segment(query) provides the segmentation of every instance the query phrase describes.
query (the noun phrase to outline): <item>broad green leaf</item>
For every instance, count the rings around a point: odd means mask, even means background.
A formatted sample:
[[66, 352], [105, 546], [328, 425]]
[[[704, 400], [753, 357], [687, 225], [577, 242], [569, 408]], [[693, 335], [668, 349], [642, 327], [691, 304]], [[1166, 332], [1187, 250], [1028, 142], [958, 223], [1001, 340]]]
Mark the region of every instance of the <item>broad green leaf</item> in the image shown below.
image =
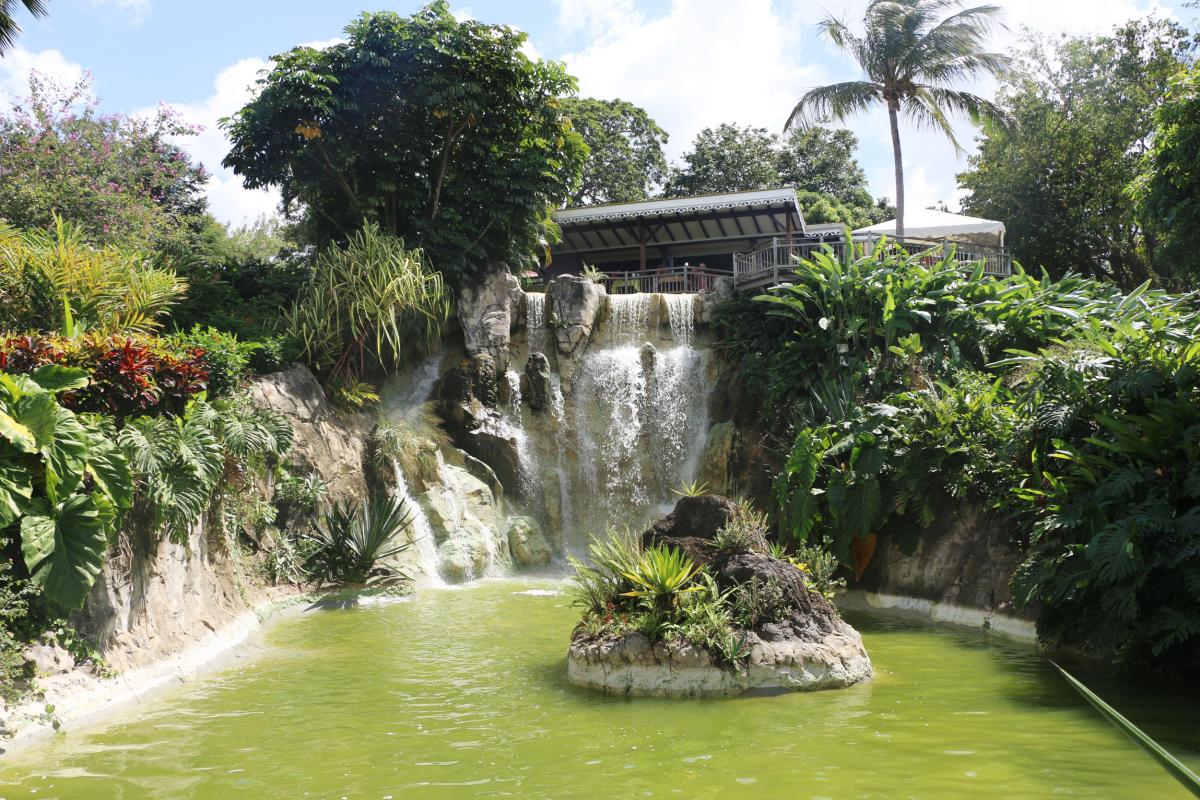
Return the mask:
[[89, 384], [88, 373], [82, 369], [53, 364], [47, 364], [33, 371], [30, 376], [34, 382], [47, 391], [54, 393], [84, 388]]
[[25, 511], [28, 506], [32, 493], [31, 479], [29, 467], [19, 461], [15, 452], [0, 453], [0, 528], [4, 528], [16, 521]]
[[123, 510], [131, 507], [133, 495], [133, 482], [128, 462], [116, 444], [105, 440], [93, 434], [89, 443], [86, 470], [98, 488], [111, 499], [117, 508]]
[[33, 580], [41, 585], [45, 598], [67, 610], [81, 607], [97, 577], [104, 559], [107, 543], [106, 531], [98, 509], [92, 497], [85, 495], [74, 495], [55, 507], [43, 500], [35, 501], [31, 508], [34, 513], [23, 518], [21, 526], [22, 553]]
[[20, 423], [7, 413], [0, 411], [0, 436], [6, 439], [19, 450], [26, 453], [36, 452], [37, 446], [34, 434], [28, 427]]

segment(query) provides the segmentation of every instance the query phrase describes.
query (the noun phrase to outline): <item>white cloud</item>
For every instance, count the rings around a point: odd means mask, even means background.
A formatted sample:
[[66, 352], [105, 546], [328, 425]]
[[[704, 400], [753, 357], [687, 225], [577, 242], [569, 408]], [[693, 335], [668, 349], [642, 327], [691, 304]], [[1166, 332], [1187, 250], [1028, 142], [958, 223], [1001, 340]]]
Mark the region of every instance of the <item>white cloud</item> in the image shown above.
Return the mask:
[[198, 102], [168, 103], [185, 121], [201, 129], [198, 135], [182, 139], [179, 143], [212, 173], [206, 192], [212, 213], [221, 221], [236, 226], [251, 223], [265, 215], [272, 215], [278, 203], [278, 194], [270, 191], [250, 191], [242, 188], [241, 179], [220, 165], [228, 150], [228, 142], [218, 123], [221, 118], [232, 115], [254, 96], [254, 85], [260, 71], [270, 66], [264, 58], [247, 58], [223, 69], [215, 78], [212, 95]]
[[[640, 10], [633, 0], [560, 0], [554, 34], [583, 36], [585, 43], [561, 57], [579, 79], [581, 94], [604, 98], [621, 97], [644, 107], [671, 135], [667, 155], [674, 160], [687, 149], [700, 129], [726, 122], [762, 126], [778, 133], [796, 100], [809, 88], [829, 82], [860, 77], [853, 60], [816, 36], [815, 22], [831, 13], [857, 26], [865, 8], [865, 0], [826, 5], [809, 0], [672, 0], [665, 11], [652, 15]], [[1049, 34], [1089, 34], [1106, 32], [1126, 20], [1151, 14], [1172, 17], [1171, 9], [1154, 0], [1000, 0], [1007, 30], [996, 31], [994, 49], [1008, 52], [1025, 28]], [[954, 174], [965, 168], [965, 160], [941, 135], [902, 125], [908, 208], [921, 208], [941, 199], [954, 209], [959, 197]], [[858, 134], [862, 147], [860, 155], [875, 195], [894, 196], [891, 144], [886, 115], [877, 110], [847, 121], [847, 126]], [[957, 139], [970, 152], [975, 129], [964, 121], [956, 125]], [[964, 87], [989, 97], [995, 90], [991, 80]]]
[[126, 14], [129, 21], [135, 25], [143, 21], [152, 11], [152, 0], [87, 0], [91, 6], [102, 8], [114, 8], [121, 12]]
[[0, 96], [10, 101], [26, 98], [29, 93], [29, 76], [31, 71], [36, 71], [57, 83], [71, 86], [84, 76], [83, 66], [69, 60], [60, 51], [52, 49], [32, 52], [18, 46], [6, 54], [0, 61]]

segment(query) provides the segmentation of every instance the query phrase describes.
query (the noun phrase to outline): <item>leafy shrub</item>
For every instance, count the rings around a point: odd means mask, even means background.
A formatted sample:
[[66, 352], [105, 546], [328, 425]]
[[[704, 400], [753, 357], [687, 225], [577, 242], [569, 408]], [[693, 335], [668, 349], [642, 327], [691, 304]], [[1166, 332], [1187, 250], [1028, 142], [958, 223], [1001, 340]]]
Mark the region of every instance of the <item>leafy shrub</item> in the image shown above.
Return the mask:
[[774, 580], [754, 577], [749, 581], [739, 584], [733, 589], [730, 597], [731, 615], [737, 625], [747, 629], [752, 629], [764, 623], [778, 621], [785, 617], [789, 608], [788, 602], [781, 586]]
[[571, 556], [570, 563], [575, 571], [573, 580], [576, 585], [575, 603], [596, 614], [604, 613], [619, 604], [629, 605], [627, 594], [633, 587], [628, 575], [634, 571], [641, 559], [642, 551], [640, 536], [627, 530], [612, 529], [606, 538], [594, 540], [589, 547], [589, 563], [580, 562]]
[[115, 437], [133, 469], [142, 513], [149, 514], [154, 524], [166, 524], [172, 535], [185, 536], [189, 524], [200, 518], [210, 505], [220, 477], [231, 471], [238, 472], [257, 459], [278, 458], [291, 447], [292, 433], [289, 421], [278, 413], [255, 406], [242, 396], [208, 403], [198, 399], [190, 402], [183, 414], [176, 418], [143, 416], [131, 419]]
[[111, 414], [120, 420], [129, 415], [156, 412], [180, 413], [192, 397], [206, 389], [209, 378], [202, 352], [195, 348], [179, 350], [157, 339], [116, 337], [102, 338], [90, 336], [75, 338], [22, 336], [5, 340], [0, 350], [0, 370], [12, 373], [29, 373], [44, 365], [63, 365], [82, 369], [89, 378], [86, 384], [59, 395], [62, 404], [73, 410]]
[[315, 530], [303, 535], [315, 548], [306, 565], [311, 577], [320, 581], [364, 585], [393, 585], [408, 578], [394, 567], [383, 562], [408, 549], [412, 543], [401, 540], [412, 521], [412, 516], [404, 501], [392, 495], [380, 493], [359, 504], [344, 502], [336, 504], [328, 510]]
[[[1026, 558], [1013, 582], [1014, 597], [1039, 608], [1039, 632], [1044, 638], [1111, 655], [1118, 665], [1180, 676], [1194, 673], [1200, 661], [1200, 466], [1200, 316], [1194, 295], [1171, 295], [1142, 286], [1132, 292], [1072, 275], [1053, 281], [1018, 272], [1007, 279], [984, 279], [980, 266], [962, 266], [949, 254], [935, 262], [880, 246], [870, 256], [821, 254], [799, 265], [792, 280], [756, 300], [785, 326], [753, 318], [743, 304], [722, 314], [723, 350], [748, 360], [748, 374], [765, 379], [753, 389], [764, 403], [785, 407], [774, 420], [791, 445], [772, 489], [779, 534], [795, 549], [819, 540], [861, 575], [873, 550], [854, 546], [890, 534], [901, 547], [915, 546], [917, 529], [934, 521], [938, 497], [972, 498], [1013, 519], [1014, 539]], [[918, 525], [894, 524], [906, 516]]]
[[32, 664], [26, 661], [23, 654], [25, 640], [35, 633], [37, 626], [34, 613], [39, 600], [37, 587], [33, 582], [17, 575], [15, 562], [6, 556], [0, 559], [0, 700], [15, 701], [21, 691], [20, 687], [32, 677]]
[[170, 342], [181, 351], [195, 353], [208, 376], [207, 385], [209, 396], [213, 398], [228, 396], [237, 389], [254, 353], [261, 348], [261, 344], [253, 342], [240, 342], [235, 334], [197, 325], [185, 333], [177, 333], [170, 337]]
[[748, 504], [742, 504], [723, 526], [714, 535], [714, 544], [718, 551], [725, 553], [749, 552], [761, 549], [765, 534], [769, 528], [769, 523], [765, 514], [756, 511]]
[[375, 224], [369, 224], [353, 235], [345, 248], [331, 247], [320, 253], [310, 280], [285, 316], [284, 326], [300, 341], [303, 358], [318, 371], [351, 384], [368, 368], [392, 369], [414, 356], [424, 354], [440, 340], [442, 328], [449, 315], [449, 299], [440, 274], [429, 269], [420, 250], [407, 250], [401, 240], [383, 234]]
[[85, 243], [80, 230], [57, 219], [52, 230], [20, 232], [0, 221], [0, 321], [7, 330], [49, 332], [63, 329], [65, 307], [69, 309], [80, 329], [100, 335], [149, 332], [161, 326], [163, 317], [184, 294], [188, 285], [171, 270], [158, 265], [139, 253], [109, 246], [99, 250]]

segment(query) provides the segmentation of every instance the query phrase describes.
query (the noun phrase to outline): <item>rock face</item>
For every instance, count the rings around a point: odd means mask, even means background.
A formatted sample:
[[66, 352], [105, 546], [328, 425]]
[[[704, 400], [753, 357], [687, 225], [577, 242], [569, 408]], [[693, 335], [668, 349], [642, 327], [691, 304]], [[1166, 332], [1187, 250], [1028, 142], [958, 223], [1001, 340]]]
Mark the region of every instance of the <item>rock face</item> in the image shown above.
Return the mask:
[[568, 391], [576, 375], [582, 355], [591, 339], [606, 297], [605, 287], [583, 277], [564, 275], [556, 278], [547, 289], [547, 317], [553, 330], [564, 391]]
[[515, 517], [510, 520], [508, 530], [508, 542], [514, 561], [522, 567], [535, 568], [549, 564], [552, 554], [550, 546], [542, 533], [541, 526], [532, 517]]
[[530, 355], [525, 366], [521, 385], [522, 393], [529, 403], [530, 409], [536, 413], [549, 408], [551, 404], [552, 385], [549, 361], [544, 354], [539, 352], [535, 352]]
[[739, 449], [738, 432], [733, 422], [728, 420], [711, 425], [707, 434], [704, 448], [701, 454], [698, 478], [700, 482], [708, 484], [709, 490], [719, 494], [734, 493], [736, 481], [733, 471]]
[[501, 513], [495, 496], [489, 486], [464, 469], [443, 463], [440, 470], [441, 483], [430, 487], [418, 500], [425, 511], [436, 548], [440, 576], [447, 582], [460, 583], [481, 577], [493, 568], [500, 569], [511, 563], [506, 537], [500, 535]]
[[572, 683], [616, 694], [667, 696], [737, 694], [754, 690], [806, 690], [845, 687], [872, 677], [872, 666], [860, 636], [822, 595], [810, 589], [804, 573], [794, 565], [765, 554], [765, 539], [751, 542], [749, 548], [734, 552], [718, 552], [712, 540], [718, 530], [739, 510], [728, 498], [709, 495], [681, 498], [672, 513], [643, 533], [643, 544], [668, 544], [681, 547], [706, 566], [721, 591], [735, 597], [739, 592], [758, 592], [775, 598], [763, 606], [751, 630], [735, 631], [747, 653], [743, 663], [723, 664], [707, 649], [685, 641], [651, 641], [641, 633], [631, 632], [620, 636], [594, 637], [578, 631], [568, 652], [568, 678]]
[[488, 353], [502, 373], [507, 368], [510, 358], [509, 342], [511, 329], [520, 310], [519, 303], [514, 310], [514, 300], [521, 297], [519, 284], [504, 264], [496, 262], [489, 265], [487, 273], [473, 285], [464, 287], [458, 298], [457, 309], [458, 320], [463, 331], [465, 348], [470, 355]]
[[[74, 618], [80, 632], [97, 644], [102, 655], [115, 670], [124, 671], [185, 650], [232, 621], [265, 595], [228, 547], [226, 535], [203, 518], [192, 525], [186, 536], [178, 539], [153, 531], [135, 511], [128, 516], [118, 542], [113, 546], [82, 611]], [[318, 475], [326, 485], [329, 501], [359, 499], [366, 493], [365, 444], [368, 426], [364, 417], [338, 417], [312, 373], [297, 365], [282, 372], [262, 377], [249, 387], [252, 399], [286, 415], [292, 423], [295, 443], [285, 458], [298, 471]]]

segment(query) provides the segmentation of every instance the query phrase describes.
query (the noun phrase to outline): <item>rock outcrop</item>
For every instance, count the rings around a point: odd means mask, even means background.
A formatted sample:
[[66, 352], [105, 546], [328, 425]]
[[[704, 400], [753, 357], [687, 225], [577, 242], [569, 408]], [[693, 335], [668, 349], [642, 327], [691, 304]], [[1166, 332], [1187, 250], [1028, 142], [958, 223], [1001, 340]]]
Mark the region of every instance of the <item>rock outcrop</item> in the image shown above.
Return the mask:
[[530, 517], [514, 517], [509, 521], [508, 534], [508, 544], [514, 560], [518, 565], [528, 568], [536, 568], [546, 566], [551, 560], [552, 550], [543, 533], [541, 527], [536, 520]]
[[520, 310], [521, 291], [518, 282], [503, 263], [493, 262], [486, 273], [475, 283], [464, 288], [459, 295], [457, 305], [458, 320], [463, 333], [465, 347], [469, 355], [486, 353], [490, 355], [501, 372], [507, 369], [510, 359], [510, 333]]
[[591, 339], [603, 307], [606, 291], [604, 286], [582, 277], [566, 275], [555, 278], [546, 291], [547, 317], [554, 336], [558, 356], [559, 372], [564, 391], [569, 391], [578, 370], [580, 361]]
[[523, 397], [528, 401], [530, 409], [536, 413], [543, 411], [550, 407], [552, 394], [552, 385], [549, 361], [543, 353], [534, 352], [529, 357], [525, 366], [521, 382], [521, 389]]
[[745, 629], [733, 633], [741, 642], [744, 658], [733, 664], [721, 664], [719, 655], [686, 640], [651, 641], [640, 632], [594, 636], [578, 630], [568, 652], [568, 679], [575, 684], [617, 694], [668, 696], [736, 694], [754, 690], [809, 690], [849, 686], [872, 677], [872, 666], [860, 636], [823, 595], [810, 588], [805, 573], [791, 563], [769, 556], [761, 532], [751, 532], [748, 545], [736, 550], [718, 550], [713, 540], [717, 532], [740, 511], [731, 500], [718, 496], [682, 497], [671, 514], [642, 534], [645, 546], [665, 544], [682, 548], [707, 569], [721, 592], [731, 597], [755, 595], [761, 599]]

